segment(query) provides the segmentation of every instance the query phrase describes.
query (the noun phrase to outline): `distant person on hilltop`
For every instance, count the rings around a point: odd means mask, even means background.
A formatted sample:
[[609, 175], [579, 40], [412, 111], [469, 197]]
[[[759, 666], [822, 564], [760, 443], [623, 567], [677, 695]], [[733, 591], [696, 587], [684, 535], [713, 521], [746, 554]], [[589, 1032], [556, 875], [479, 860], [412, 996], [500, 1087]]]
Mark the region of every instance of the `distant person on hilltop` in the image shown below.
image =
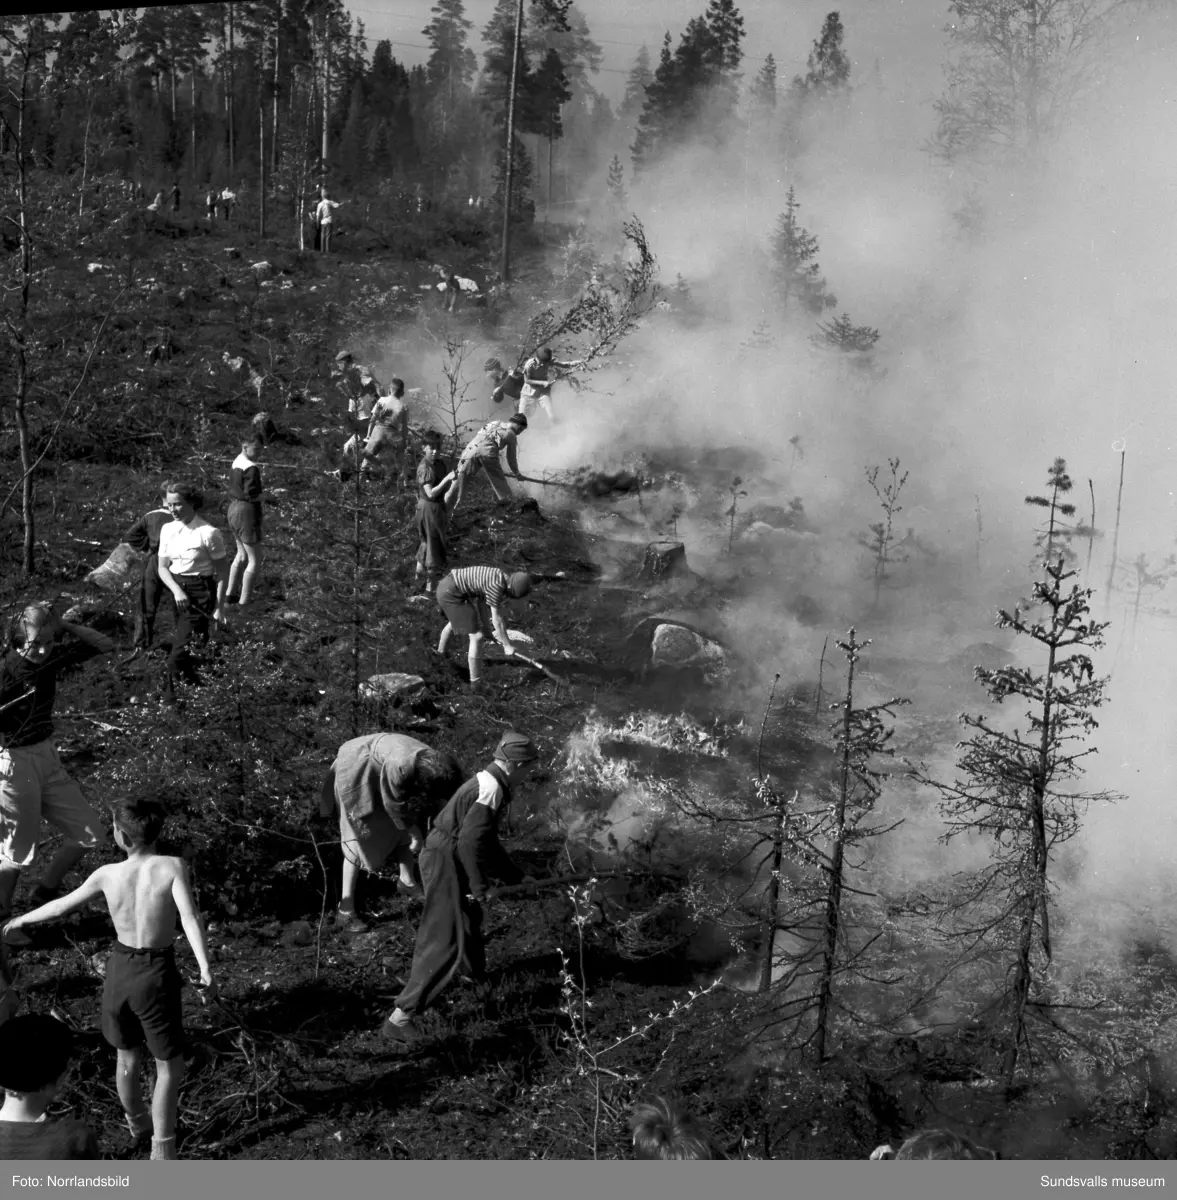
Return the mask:
[[173, 213], [179, 212], [181, 195], [180, 187], [177, 179], [173, 184], [171, 191], [171, 204]]
[[333, 224], [333, 210], [341, 206], [341, 202], [334, 201], [330, 199], [325, 188], [320, 190], [320, 199], [315, 210], [315, 218], [321, 230], [321, 251], [325, 253], [329, 251]]
[[210, 185], [206, 195], [206, 215], [211, 225], [215, 221], [217, 208], [217, 193]]
[[220, 198], [223, 214], [223, 219], [227, 222], [229, 221], [236, 198], [236, 194], [227, 186], [221, 191]]

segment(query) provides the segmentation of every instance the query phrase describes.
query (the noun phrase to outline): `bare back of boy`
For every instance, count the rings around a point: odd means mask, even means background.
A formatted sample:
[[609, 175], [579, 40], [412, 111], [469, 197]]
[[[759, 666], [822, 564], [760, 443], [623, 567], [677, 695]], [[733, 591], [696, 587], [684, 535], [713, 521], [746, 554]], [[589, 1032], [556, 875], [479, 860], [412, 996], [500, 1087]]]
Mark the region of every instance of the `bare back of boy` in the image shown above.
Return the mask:
[[126, 946], [137, 949], [161, 949], [171, 945], [176, 937], [177, 917], [183, 917], [185, 908], [195, 916], [195, 908], [185, 863], [178, 857], [153, 854], [144, 856], [133, 856], [121, 863], [104, 866], [94, 873], [94, 882], [100, 885], [119, 941]]

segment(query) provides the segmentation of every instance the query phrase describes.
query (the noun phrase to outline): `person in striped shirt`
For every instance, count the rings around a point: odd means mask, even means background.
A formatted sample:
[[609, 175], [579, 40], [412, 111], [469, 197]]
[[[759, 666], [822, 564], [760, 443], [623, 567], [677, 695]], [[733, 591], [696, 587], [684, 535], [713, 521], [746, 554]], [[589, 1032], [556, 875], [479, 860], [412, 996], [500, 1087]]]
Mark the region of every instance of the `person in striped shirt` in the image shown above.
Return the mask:
[[481, 677], [484, 636], [493, 636], [508, 657], [516, 653], [502, 617], [502, 609], [508, 598], [520, 599], [532, 590], [532, 580], [529, 574], [517, 572], [509, 576], [499, 568], [487, 564], [455, 569], [443, 578], [436, 588], [437, 602], [447, 620], [439, 640], [438, 653], [444, 654], [454, 633], [465, 633], [469, 637], [468, 660], [470, 683], [477, 684]]
[[233, 462], [230, 476], [227, 521], [236, 541], [236, 554], [230, 566], [227, 590], [229, 595], [237, 594], [237, 603], [242, 609], [248, 605], [257, 582], [262, 559], [262, 504], [263, 484], [259, 461], [264, 453], [264, 443], [259, 437], [251, 437], [241, 443], [241, 452]]

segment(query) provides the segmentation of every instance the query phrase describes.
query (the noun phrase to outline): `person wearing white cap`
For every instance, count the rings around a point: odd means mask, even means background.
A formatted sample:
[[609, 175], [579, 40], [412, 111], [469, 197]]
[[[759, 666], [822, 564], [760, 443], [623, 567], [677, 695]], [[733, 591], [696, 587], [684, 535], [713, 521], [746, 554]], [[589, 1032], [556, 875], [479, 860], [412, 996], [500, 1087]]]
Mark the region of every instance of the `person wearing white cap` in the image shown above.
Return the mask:
[[486, 976], [485, 949], [482, 934], [482, 902], [495, 896], [490, 880], [506, 885], [535, 882], [511, 860], [498, 839], [499, 818], [512, 797], [512, 785], [526, 776], [539, 754], [531, 740], [522, 732], [507, 730], [497, 745], [492, 763], [460, 787], [436, 819], [418, 861], [425, 889], [424, 910], [418, 927], [410, 976], [380, 1032], [385, 1039], [411, 1046], [422, 1038], [413, 1021], [461, 973], [480, 983]]

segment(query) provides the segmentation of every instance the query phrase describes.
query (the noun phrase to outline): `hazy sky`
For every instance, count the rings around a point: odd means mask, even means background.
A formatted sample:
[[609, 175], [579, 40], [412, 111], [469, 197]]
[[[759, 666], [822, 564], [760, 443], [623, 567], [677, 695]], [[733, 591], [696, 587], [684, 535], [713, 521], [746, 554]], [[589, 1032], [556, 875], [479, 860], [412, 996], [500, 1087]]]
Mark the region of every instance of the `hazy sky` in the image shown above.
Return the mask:
[[[746, 0], [738, 6], [745, 19], [745, 57], [750, 75], [769, 52], [775, 56], [779, 71], [786, 79], [802, 68], [827, 12], [837, 8], [846, 28], [846, 46], [856, 66], [865, 73], [878, 58], [885, 81], [894, 85], [901, 81], [920, 88], [935, 82], [944, 44], [943, 31], [948, 15], [948, 0]], [[604, 63], [594, 85], [612, 99], [620, 97], [629, 70], [642, 43], [646, 44], [655, 60], [665, 31], [669, 30], [675, 43], [689, 19], [705, 12], [708, 0], [577, 0], [591, 33], [604, 52]], [[365, 24], [370, 50], [381, 38], [393, 41], [395, 58], [409, 65], [424, 61], [429, 49], [423, 30], [431, 18], [432, 0], [366, 0], [361, 5], [346, 3], [348, 10]], [[472, 43], [477, 52], [481, 47], [480, 33], [494, 9], [496, 0], [466, 0], [466, 13], [474, 25]]]

